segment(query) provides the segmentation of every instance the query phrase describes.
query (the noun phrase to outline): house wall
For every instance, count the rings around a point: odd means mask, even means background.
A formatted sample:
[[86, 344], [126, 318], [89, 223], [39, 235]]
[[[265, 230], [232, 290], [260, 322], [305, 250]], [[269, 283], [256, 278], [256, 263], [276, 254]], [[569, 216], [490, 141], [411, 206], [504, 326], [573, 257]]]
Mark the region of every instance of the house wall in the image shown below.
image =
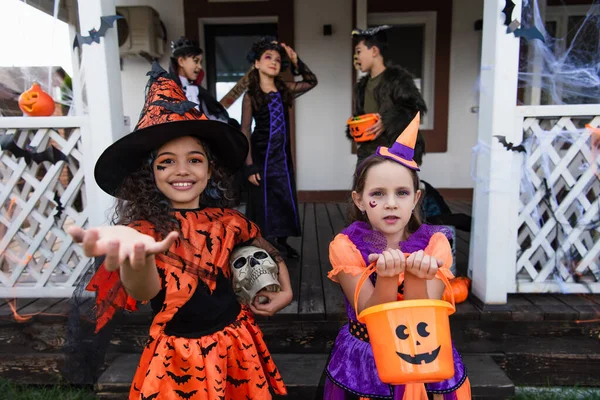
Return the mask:
[[474, 184], [470, 176], [471, 162], [471, 149], [476, 144], [477, 132], [478, 114], [472, 112], [471, 108], [478, 105], [478, 94], [477, 79], [479, 75], [481, 32], [474, 31], [474, 22], [483, 18], [483, 0], [453, 0], [451, 51], [450, 58], [450, 68], [448, 138], [448, 151], [444, 153], [437, 153], [427, 154], [424, 158], [420, 176], [435, 187], [442, 188], [473, 188]]
[[[352, 0], [296, 0], [294, 4], [295, 26], [295, 47], [299, 55], [317, 76], [319, 82], [316, 88], [297, 99], [295, 107], [296, 119], [296, 147], [298, 190], [346, 190], [350, 188], [352, 174], [356, 161], [356, 156], [351, 153], [351, 142], [345, 137], [345, 123], [351, 112], [352, 46], [350, 33], [352, 29]], [[332, 36], [323, 36], [323, 28], [324, 24], [331, 24], [333, 29]]]
[[[148, 78], [146, 74], [150, 69], [150, 65], [147, 61], [140, 57], [124, 57], [122, 61], [121, 76], [123, 99], [124, 115], [130, 118], [130, 128], [133, 129], [139, 119], [139, 115], [144, 103], [144, 91]], [[170, 51], [170, 42], [184, 35], [184, 27], [183, 0], [171, 0], [167, 1], [155, 0], [116, 0], [116, 7], [129, 6], [149, 6], [155, 9], [159, 14], [161, 19], [165, 25], [167, 32], [167, 41], [168, 39], [167, 51], [160, 61], [161, 65], [167, 70]]]

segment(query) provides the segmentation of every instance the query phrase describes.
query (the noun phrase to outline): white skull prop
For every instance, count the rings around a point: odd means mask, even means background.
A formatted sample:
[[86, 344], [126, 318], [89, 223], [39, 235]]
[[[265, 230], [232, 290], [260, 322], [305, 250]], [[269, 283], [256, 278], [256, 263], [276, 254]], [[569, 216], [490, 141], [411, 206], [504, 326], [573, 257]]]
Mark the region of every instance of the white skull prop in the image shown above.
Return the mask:
[[238, 248], [233, 251], [230, 258], [230, 262], [233, 279], [233, 284], [234, 292], [241, 302], [245, 304], [251, 303], [258, 292], [264, 289], [275, 292], [280, 290], [280, 285], [278, 279], [278, 266], [265, 250], [254, 246], [244, 246]]

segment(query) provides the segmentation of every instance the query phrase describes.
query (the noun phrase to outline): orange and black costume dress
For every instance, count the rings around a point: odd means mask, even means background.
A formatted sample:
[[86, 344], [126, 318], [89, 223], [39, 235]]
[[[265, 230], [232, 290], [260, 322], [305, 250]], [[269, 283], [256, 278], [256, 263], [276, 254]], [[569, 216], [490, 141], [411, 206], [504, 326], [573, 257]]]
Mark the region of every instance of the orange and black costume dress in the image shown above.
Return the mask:
[[[161, 292], [150, 301], [154, 315], [146, 345], [144, 349], [130, 391], [129, 400], [138, 400], [146, 398], [161, 399], [271, 399], [270, 388], [277, 394], [286, 394], [286, 388], [265, 344], [260, 330], [251, 311], [238, 303], [232, 289], [229, 257], [234, 246], [248, 242], [260, 235], [256, 225], [234, 210], [214, 208], [192, 210], [177, 210], [173, 213], [180, 227], [180, 237], [167, 252], [156, 256], [156, 263], [161, 282]], [[97, 302], [104, 301], [109, 288], [119, 284], [119, 273], [110, 273], [101, 267], [89, 283], [88, 290], [98, 291]], [[150, 223], [144, 221], [130, 225], [140, 232], [160, 239]], [[124, 294], [121, 285], [120, 305], [133, 310], [135, 302]], [[98, 317], [99, 325], [104, 324], [111, 316], [112, 311]], [[105, 310], [113, 310], [112, 307], [101, 307]]]

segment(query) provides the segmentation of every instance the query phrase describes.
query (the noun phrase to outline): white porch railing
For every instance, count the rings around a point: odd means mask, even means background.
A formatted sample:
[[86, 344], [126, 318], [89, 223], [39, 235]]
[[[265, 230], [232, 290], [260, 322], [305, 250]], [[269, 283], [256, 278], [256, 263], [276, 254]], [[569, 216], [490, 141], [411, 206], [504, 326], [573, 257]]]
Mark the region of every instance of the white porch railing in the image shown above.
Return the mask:
[[520, 203], [517, 226], [517, 238], [518, 244], [513, 282], [508, 282], [508, 292], [525, 292], [600, 293], [600, 157], [592, 150], [590, 141], [591, 131], [585, 128], [586, 123], [596, 128], [600, 125], [600, 105], [572, 105], [568, 106], [532, 106], [516, 107], [517, 129], [521, 130], [528, 150], [522, 171], [522, 180], [519, 197]]
[[10, 151], [1, 151], [0, 159], [0, 298], [27, 297], [70, 297], [75, 283], [88, 261], [79, 246], [75, 244], [65, 230], [69, 225], [87, 226], [90, 203], [86, 195], [84, 157], [90, 157], [82, 149], [82, 128], [87, 122], [87, 117], [5, 117], [0, 119], [0, 136], [13, 135], [14, 142], [22, 149], [29, 149], [36, 154], [53, 146], [67, 157], [68, 161], [61, 160], [54, 163], [47, 161], [38, 163], [33, 161], [28, 163], [24, 157], [18, 158]]

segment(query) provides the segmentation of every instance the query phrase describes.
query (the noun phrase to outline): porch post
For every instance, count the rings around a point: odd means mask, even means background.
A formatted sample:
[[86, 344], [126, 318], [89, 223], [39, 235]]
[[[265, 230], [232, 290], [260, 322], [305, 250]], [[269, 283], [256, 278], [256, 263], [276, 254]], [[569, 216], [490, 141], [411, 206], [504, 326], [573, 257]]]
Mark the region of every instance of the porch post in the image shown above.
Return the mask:
[[[520, 159], [519, 153], [506, 151], [493, 136], [498, 135], [506, 136], [507, 141], [519, 143], [522, 136], [515, 128], [515, 117], [517, 93], [519, 39], [512, 34], [507, 34], [502, 11], [505, 5], [505, 0], [485, 0], [484, 4], [483, 31], [480, 82], [480, 100], [478, 132], [479, 151], [474, 155], [477, 166], [473, 208], [473, 222], [471, 238], [469, 263], [473, 274], [473, 293], [485, 304], [501, 304], [507, 302], [507, 292], [511, 279], [515, 279], [516, 252]], [[516, 6], [513, 12], [512, 19], [520, 20], [522, 0], [514, 0]]]
[[[106, 224], [109, 220], [110, 210], [114, 204], [113, 198], [104, 193], [97, 185], [93, 176], [94, 166], [96, 161], [104, 149], [125, 134], [121, 87], [120, 63], [116, 23], [108, 30], [100, 42], [87, 45], [82, 45], [80, 49], [85, 102], [86, 101], [89, 125], [82, 128], [82, 139], [85, 157], [85, 177], [87, 201], [91, 204], [89, 220], [91, 226]], [[78, 5], [80, 33], [85, 35], [93, 28], [99, 29], [101, 16], [116, 15], [115, 0], [79, 0]]]

